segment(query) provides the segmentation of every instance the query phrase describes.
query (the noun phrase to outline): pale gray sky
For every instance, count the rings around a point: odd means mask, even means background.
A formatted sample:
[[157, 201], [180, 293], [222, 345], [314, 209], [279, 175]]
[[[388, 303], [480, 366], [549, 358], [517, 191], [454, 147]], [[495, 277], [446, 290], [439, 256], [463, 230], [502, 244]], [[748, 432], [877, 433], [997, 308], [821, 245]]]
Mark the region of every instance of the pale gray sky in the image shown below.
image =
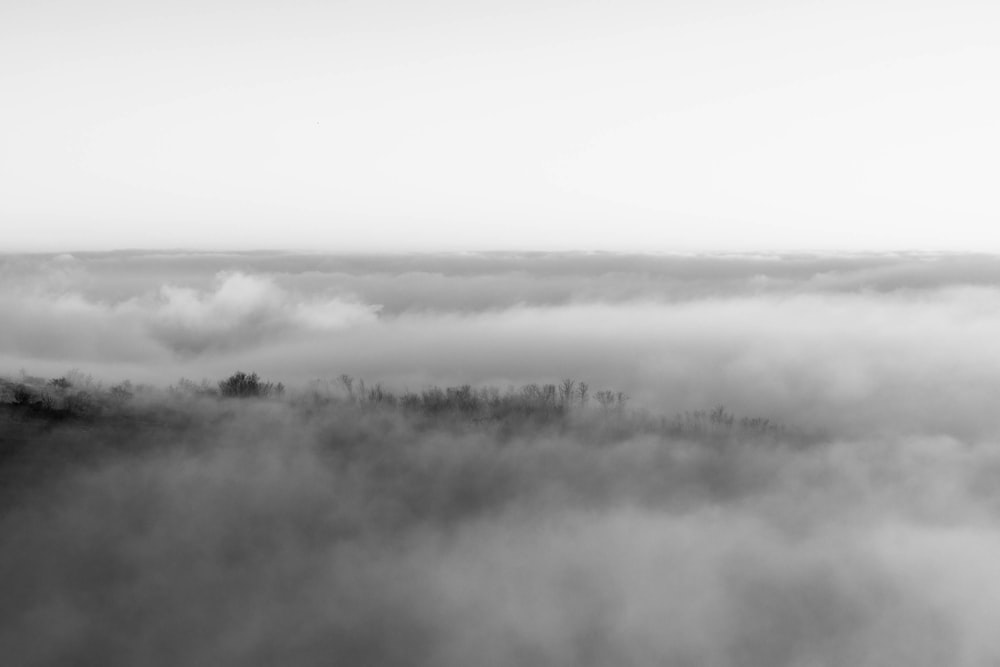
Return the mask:
[[569, 249], [649, 250], [816, 249], [959, 249], [1000, 251], [1000, 3], [962, 0], [589, 2], [401, 2], [244, 2], [209, 0], [164, 3], [54, 0], [14, 0], [0, 8], [0, 250], [61, 250], [122, 247], [289, 248], [336, 250]]

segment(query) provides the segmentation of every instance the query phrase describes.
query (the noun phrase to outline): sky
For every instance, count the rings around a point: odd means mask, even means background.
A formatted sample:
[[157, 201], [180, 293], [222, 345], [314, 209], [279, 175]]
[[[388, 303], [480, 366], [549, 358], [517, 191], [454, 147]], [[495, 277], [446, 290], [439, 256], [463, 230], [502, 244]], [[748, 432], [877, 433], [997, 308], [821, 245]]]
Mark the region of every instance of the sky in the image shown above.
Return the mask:
[[722, 251], [759, 249], [1000, 251], [1000, 202], [994, 195], [1000, 176], [1000, 4], [975, 0], [805, 2], [709, 0], [704, 2], [398, 1], [277, 3], [212, 0], [168, 3], [40, 0], [2, 3], [0, 16], [0, 251], [67, 251], [121, 248], [288, 249], [342, 252], [484, 250]]

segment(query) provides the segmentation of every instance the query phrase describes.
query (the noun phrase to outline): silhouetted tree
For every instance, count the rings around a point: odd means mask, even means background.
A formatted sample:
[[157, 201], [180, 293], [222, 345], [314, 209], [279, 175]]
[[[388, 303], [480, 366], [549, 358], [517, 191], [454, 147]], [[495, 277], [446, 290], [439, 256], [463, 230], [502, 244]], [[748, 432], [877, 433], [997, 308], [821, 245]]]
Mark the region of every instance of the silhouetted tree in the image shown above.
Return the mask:
[[606, 409], [613, 407], [615, 400], [615, 396], [614, 392], [607, 390], [604, 390], [596, 392], [595, 397], [599, 404]]
[[19, 384], [14, 388], [13, 397], [13, 403], [16, 405], [27, 405], [31, 403], [34, 396], [25, 384]]
[[563, 379], [559, 387], [560, 397], [562, 404], [568, 406], [573, 401], [574, 389], [576, 384], [574, 380], [566, 378], [568, 379]]
[[353, 377], [347, 374], [341, 374], [338, 379], [341, 384], [344, 388], [347, 394], [349, 399], [354, 400], [353, 384], [354, 380]]
[[67, 390], [73, 386], [71, 382], [65, 377], [60, 377], [49, 380], [48, 385], [61, 390]]
[[218, 383], [220, 394], [225, 397], [247, 398], [252, 397], [264, 397], [284, 392], [284, 387], [280, 383], [276, 385], [270, 382], [263, 382], [256, 372], [249, 374], [237, 370], [232, 376]]
[[110, 388], [109, 393], [112, 401], [118, 404], [121, 404], [131, 399], [134, 395], [132, 383], [127, 380], [119, 384], [114, 385]]

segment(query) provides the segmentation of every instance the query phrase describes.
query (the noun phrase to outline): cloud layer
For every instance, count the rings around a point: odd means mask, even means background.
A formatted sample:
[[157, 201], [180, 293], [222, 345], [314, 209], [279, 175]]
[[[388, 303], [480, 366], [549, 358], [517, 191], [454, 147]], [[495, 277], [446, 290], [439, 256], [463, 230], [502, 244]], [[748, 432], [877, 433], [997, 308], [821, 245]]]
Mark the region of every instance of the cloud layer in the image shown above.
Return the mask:
[[[995, 629], [1000, 599], [985, 583], [1000, 576], [1000, 541], [996, 534], [998, 454], [993, 447], [974, 447], [944, 438], [843, 440], [806, 446], [798, 442], [708, 444], [625, 434], [599, 444], [585, 442], [586, 422], [558, 432], [536, 431], [502, 443], [475, 429], [426, 430], [396, 416], [334, 409], [308, 418], [272, 403], [215, 414], [169, 447], [133, 444], [117, 455], [54, 477], [0, 515], [0, 568], [13, 574], [0, 601], [0, 646], [20, 664], [237, 665], [352, 663], [390, 665], [707, 665], [758, 667], [897, 664], [978, 666], [1000, 658]], [[62, 429], [33, 444], [42, 448], [96, 435]]]
[[[221, 378], [240, 368], [292, 386], [286, 401], [226, 402], [150, 394], [135, 397], [135, 418], [32, 427], [31, 421], [10, 421], [0, 435], [0, 569], [9, 574], [0, 603], [0, 652], [18, 664], [183, 665], [647, 665], [773, 667], [812, 665], [986, 665], [1000, 661], [1000, 596], [987, 584], [1000, 577], [998, 454], [1000, 375], [1000, 260], [973, 256], [703, 257], [520, 255], [357, 257], [124, 253], [75, 257], [7, 257], [0, 261], [0, 365], [52, 378], [74, 367], [110, 382]], [[781, 420], [789, 429], [764, 438], [701, 438], [641, 430], [632, 417], [580, 410], [551, 427], [529, 422], [510, 429], [305, 398], [295, 388], [328, 386], [342, 372], [403, 390], [438, 383], [514, 385], [573, 377], [630, 394], [630, 405], [662, 416], [724, 404], [733, 412]]]
[[792, 256], [644, 257], [609, 255], [500, 255], [353, 257], [274, 255], [109, 255], [5, 258], [0, 303], [10, 323], [0, 334], [0, 362], [12, 372], [23, 367], [36, 374], [60, 375], [73, 366], [113, 381], [125, 379], [171, 383], [181, 376], [218, 379], [242, 367], [294, 385], [347, 373], [402, 389], [444, 383], [513, 385], [573, 377], [626, 392], [636, 405], [667, 413], [725, 404], [737, 412], [759, 414], [811, 428], [856, 434], [877, 431], [933, 432], [977, 439], [995, 433], [1000, 425], [991, 401], [1000, 388], [1000, 359], [992, 343], [1000, 334], [1000, 261], [986, 256]]

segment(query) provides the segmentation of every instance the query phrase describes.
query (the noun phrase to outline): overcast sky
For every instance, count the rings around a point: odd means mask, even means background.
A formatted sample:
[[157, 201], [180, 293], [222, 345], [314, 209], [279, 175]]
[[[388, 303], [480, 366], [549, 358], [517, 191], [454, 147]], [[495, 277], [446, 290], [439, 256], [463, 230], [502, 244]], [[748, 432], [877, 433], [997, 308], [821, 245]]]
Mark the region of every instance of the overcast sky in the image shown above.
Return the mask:
[[1000, 251], [1000, 159], [1000, 3], [968, 0], [780, 1], [461, 2], [385, 0], [287, 3], [210, 0], [165, 3], [37, 0], [0, 6], [0, 250], [65, 250], [140, 247], [325, 249], [330, 250], [582, 249], [634, 250], [831, 249], [959, 249]]

